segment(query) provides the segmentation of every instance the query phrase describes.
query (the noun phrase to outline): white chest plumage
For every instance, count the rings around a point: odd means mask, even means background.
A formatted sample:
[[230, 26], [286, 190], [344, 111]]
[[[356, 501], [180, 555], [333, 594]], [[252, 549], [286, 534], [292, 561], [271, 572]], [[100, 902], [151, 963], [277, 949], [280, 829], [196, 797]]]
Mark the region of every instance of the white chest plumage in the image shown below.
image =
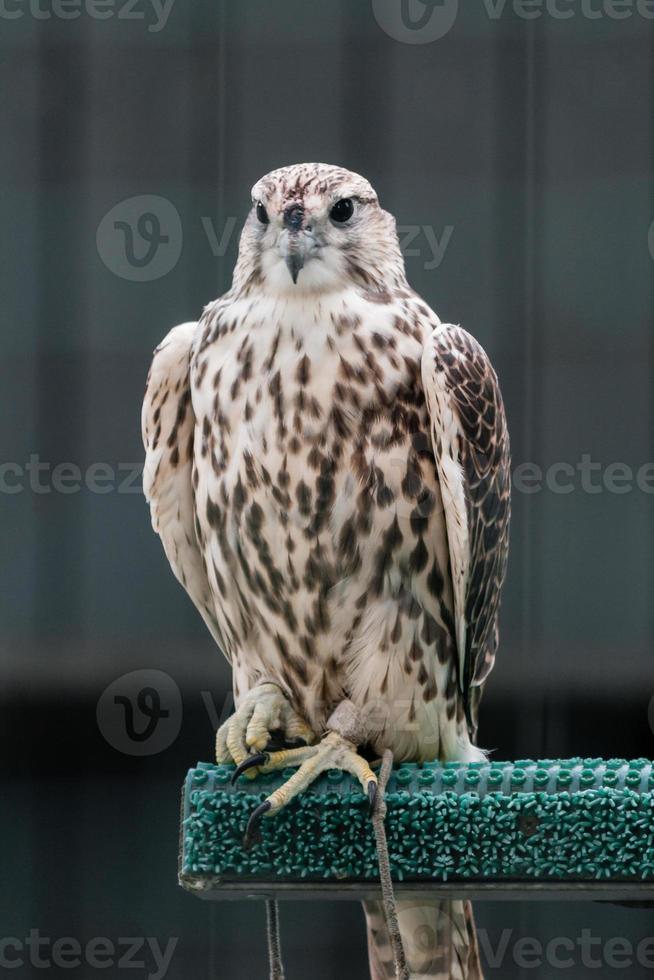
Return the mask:
[[[375, 304], [355, 293], [305, 307], [300, 303], [242, 302], [209, 310], [199, 329], [191, 364], [192, 400], [196, 421], [194, 482], [199, 538], [217, 602], [217, 616], [229, 644], [238, 695], [262, 677], [281, 676], [291, 694], [299, 694], [312, 723], [319, 725], [345, 691], [370, 709], [399, 712], [409, 728], [396, 742], [396, 750], [414, 751], [419, 714], [444, 712], [439, 700], [453, 693], [449, 656], [453, 641], [446, 536], [420, 377], [423, 338], [416, 319], [412, 324], [405, 307]], [[398, 723], [385, 718], [381, 730]]]

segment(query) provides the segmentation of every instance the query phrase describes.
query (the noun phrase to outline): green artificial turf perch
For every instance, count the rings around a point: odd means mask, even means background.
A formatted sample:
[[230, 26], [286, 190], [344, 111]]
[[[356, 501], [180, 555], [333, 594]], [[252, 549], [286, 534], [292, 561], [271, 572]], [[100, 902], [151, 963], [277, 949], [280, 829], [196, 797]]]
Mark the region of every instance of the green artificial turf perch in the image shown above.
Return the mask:
[[[393, 771], [386, 792], [388, 810], [386, 821], [392, 875], [397, 882], [615, 881], [644, 882], [654, 880], [654, 770], [651, 760], [578, 759], [498, 762], [483, 764], [402, 764]], [[329, 771], [279, 815], [263, 821], [261, 842], [247, 851], [241, 845], [249, 814], [291, 771], [250, 778], [243, 776], [231, 787], [232, 767], [201, 763], [187, 775], [183, 793], [180, 868], [180, 883], [195, 891], [228, 883], [351, 882], [377, 881], [379, 872], [367, 800], [353, 779], [339, 771]]]

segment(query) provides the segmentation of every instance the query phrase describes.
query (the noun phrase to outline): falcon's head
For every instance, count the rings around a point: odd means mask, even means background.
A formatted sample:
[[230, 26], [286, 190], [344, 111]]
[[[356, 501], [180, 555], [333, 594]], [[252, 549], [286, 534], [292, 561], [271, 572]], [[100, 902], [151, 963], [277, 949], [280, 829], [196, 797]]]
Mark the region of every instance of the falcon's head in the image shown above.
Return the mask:
[[273, 171], [259, 180], [252, 189], [252, 208], [242, 233], [234, 279], [236, 288], [248, 289], [258, 286], [270, 293], [298, 294], [343, 289], [348, 280], [359, 286], [378, 288], [405, 283], [404, 266], [398, 242], [394, 218], [380, 208], [375, 191], [365, 178], [340, 167], [317, 163], [293, 165]]

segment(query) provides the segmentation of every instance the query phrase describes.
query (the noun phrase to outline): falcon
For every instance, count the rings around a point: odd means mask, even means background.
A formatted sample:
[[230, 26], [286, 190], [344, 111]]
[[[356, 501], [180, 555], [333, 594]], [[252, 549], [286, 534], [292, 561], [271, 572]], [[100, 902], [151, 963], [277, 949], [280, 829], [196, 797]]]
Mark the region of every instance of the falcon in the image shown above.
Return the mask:
[[[236, 711], [217, 732], [216, 758], [251, 774], [296, 765], [296, 773], [258, 808], [249, 825], [251, 838], [260, 819], [271, 818], [324, 770], [339, 768], [353, 774], [374, 803], [377, 779], [369, 761], [390, 747], [396, 760], [483, 761], [486, 755], [475, 745], [480, 695], [496, 654], [500, 595], [506, 571], [510, 506], [509, 440], [499, 382], [484, 349], [464, 328], [442, 322], [407, 283], [395, 225], [366, 179], [339, 166], [298, 164], [273, 171], [255, 183], [230, 290], [205, 308], [200, 320], [174, 327], [155, 351], [143, 403], [144, 491], [168, 560], [231, 665]], [[374, 907], [368, 907], [372, 973], [383, 978], [385, 941]], [[358, 739], [331, 722], [343, 703], [356, 712]], [[426, 909], [399, 905], [403, 933], [425, 918]], [[467, 915], [459, 928], [470, 933]]]

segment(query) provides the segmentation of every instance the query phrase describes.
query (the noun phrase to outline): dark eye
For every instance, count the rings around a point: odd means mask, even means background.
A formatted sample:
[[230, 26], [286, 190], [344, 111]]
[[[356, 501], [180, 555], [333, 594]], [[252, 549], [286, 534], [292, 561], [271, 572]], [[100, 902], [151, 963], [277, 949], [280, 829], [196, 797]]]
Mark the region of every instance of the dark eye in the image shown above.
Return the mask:
[[330, 216], [333, 221], [340, 223], [346, 222], [352, 217], [354, 210], [353, 200], [346, 198], [340, 200], [335, 203], [330, 212]]
[[260, 223], [265, 225], [269, 223], [269, 218], [265, 207], [262, 202], [258, 201], [256, 205], [256, 215]]

